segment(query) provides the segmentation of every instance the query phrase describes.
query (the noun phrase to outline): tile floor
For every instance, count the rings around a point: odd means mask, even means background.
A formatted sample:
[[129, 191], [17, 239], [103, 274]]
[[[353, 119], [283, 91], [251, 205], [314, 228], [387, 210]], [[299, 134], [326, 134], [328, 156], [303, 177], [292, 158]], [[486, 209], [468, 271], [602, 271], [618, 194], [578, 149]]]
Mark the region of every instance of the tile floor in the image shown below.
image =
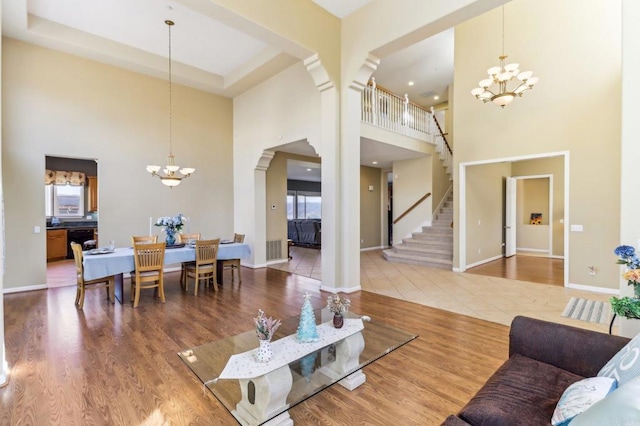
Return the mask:
[[[604, 325], [560, 317], [561, 313], [572, 296], [607, 302], [611, 295], [577, 290], [546, 284], [533, 283], [502, 278], [455, 272], [439, 269], [388, 262], [382, 257], [381, 250], [361, 251], [361, 288], [365, 290], [502, 324], [509, 325], [516, 315], [523, 315], [604, 332], [608, 332], [608, 324]], [[283, 270], [321, 280], [320, 250], [292, 247], [292, 260], [286, 263], [271, 265], [271, 268]], [[614, 334], [618, 331], [614, 325]]]

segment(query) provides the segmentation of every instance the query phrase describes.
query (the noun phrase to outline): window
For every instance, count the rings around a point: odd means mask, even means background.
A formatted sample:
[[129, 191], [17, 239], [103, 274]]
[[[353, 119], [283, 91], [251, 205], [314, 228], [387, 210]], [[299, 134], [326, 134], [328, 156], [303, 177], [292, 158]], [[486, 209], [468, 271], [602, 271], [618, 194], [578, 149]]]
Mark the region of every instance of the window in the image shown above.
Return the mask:
[[55, 216], [58, 217], [80, 217], [84, 216], [84, 186], [60, 185], [51, 185], [45, 185], [45, 211], [47, 217]]
[[320, 193], [303, 191], [287, 191], [287, 219], [321, 219], [321, 197]]

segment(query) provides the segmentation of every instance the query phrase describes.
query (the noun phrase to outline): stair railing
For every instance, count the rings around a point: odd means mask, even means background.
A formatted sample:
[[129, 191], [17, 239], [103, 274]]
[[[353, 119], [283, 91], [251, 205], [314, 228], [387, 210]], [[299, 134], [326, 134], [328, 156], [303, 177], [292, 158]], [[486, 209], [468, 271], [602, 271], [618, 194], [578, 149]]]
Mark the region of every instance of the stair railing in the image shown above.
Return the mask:
[[392, 222], [394, 225], [402, 219], [421, 203], [429, 197], [431, 196], [431, 193], [427, 193], [423, 196], [411, 206], [406, 210], [397, 218]]
[[430, 132], [430, 117], [431, 113], [427, 110], [417, 105], [410, 102], [406, 94], [402, 97], [396, 95], [387, 90], [377, 86], [374, 77], [362, 92], [362, 103], [361, 120], [365, 122], [387, 130], [406, 135], [410, 135], [414, 132], [420, 132], [428, 135]]

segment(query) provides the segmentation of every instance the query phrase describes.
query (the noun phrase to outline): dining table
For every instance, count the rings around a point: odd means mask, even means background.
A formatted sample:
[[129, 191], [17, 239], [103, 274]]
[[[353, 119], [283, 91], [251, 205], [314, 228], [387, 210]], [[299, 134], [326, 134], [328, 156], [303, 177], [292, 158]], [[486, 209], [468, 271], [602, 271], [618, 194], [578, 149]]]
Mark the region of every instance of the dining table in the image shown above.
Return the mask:
[[[115, 297], [122, 305], [123, 301], [123, 286], [124, 274], [135, 271], [134, 252], [132, 247], [123, 247], [112, 250], [100, 249], [86, 251], [83, 256], [84, 274], [85, 280], [92, 280], [105, 277], [114, 276], [115, 284]], [[249, 258], [251, 252], [249, 246], [245, 243], [220, 243], [217, 255], [218, 264], [217, 271], [217, 284], [223, 284], [223, 269], [220, 264], [221, 260]], [[165, 250], [164, 265], [172, 265], [195, 261], [195, 248], [189, 245], [174, 247], [168, 246]]]

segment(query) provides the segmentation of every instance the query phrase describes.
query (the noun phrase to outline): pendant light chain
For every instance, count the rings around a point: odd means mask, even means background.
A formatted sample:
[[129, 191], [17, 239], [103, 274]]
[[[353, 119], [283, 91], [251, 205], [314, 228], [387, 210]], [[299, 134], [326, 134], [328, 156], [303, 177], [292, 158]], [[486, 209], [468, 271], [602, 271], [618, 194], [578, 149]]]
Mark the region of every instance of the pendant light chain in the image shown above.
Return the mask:
[[504, 4], [502, 7], [502, 56], [505, 56], [504, 39], [505, 41], [505, 23], [504, 14], [505, 16], [504, 8]]
[[171, 27], [175, 24], [170, 19], [164, 21], [168, 28], [168, 63], [169, 105], [169, 143], [170, 147], [166, 165], [164, 169], [160, 166], [156, 165], [149, 165], [145, 168], [153, 176], [159, 177], [163, 184], [171, 188], [180, 184], [182, 180], [190, 176], [195, 172], [195, 168], [187, 167], [181, 167], [175, 164], [175, 158], [172, 152], [172, 50]]
[[170, 151], [170, 155], [172, 155], [172, 67], [171, 36], [171, 28], [174, 24], [172, 21], [168, 20], [164, 22], [167, 24], [169, 33], [169, 51], [168, 49], [169, 65], [168, 69], [169, 71], [169, 133]]

